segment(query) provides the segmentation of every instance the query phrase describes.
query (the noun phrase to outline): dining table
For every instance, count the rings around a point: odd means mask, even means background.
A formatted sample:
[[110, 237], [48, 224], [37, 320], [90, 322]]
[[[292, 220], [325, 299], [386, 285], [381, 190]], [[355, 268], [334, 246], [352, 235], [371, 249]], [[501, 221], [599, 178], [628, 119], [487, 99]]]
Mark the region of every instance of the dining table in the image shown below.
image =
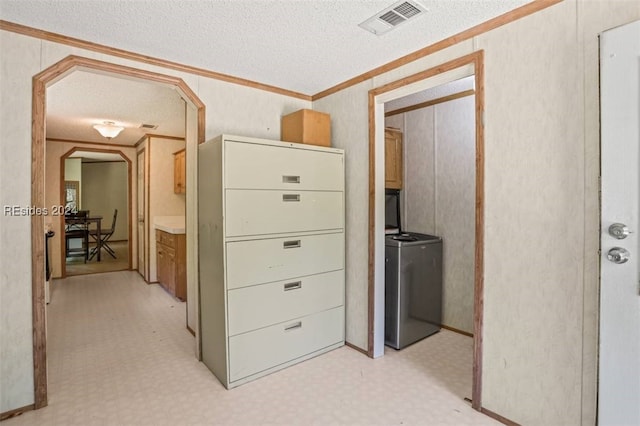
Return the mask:
[[101, 260], [101, 251], [102, 245], [101, 230], [101, 226], [102, 216], [89, 216], [85, 217], [65, 216], [65, 224], [66, 230], [69, 226], [78, 225], [85, 225], [88, 227], [92, 224], [96, 225], [95, 231], [96, 239], [96, 246], [91, 251], [89, 257], [90, 261], [97, 253], [97, 261], [100, 262]]

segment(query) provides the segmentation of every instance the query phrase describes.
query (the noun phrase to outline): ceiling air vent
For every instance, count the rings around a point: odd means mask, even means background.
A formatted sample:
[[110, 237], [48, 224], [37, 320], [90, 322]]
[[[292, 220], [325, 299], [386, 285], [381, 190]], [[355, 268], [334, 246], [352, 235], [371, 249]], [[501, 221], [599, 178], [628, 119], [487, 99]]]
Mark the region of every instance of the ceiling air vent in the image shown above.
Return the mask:
[[139, 128], [144, 129], [149, 129], [153, 130], [157, 129], [159, 125], [149, 124], [144, 124], [144, 123], [140, 125]]
[[403, 23], [422, 14], [428, 10], [426, 9], [414, 1], [400, 1], [385, 9], [377, 13], [359, 25], [362, 28], [374, 34], [379, 35], [385, 33]]

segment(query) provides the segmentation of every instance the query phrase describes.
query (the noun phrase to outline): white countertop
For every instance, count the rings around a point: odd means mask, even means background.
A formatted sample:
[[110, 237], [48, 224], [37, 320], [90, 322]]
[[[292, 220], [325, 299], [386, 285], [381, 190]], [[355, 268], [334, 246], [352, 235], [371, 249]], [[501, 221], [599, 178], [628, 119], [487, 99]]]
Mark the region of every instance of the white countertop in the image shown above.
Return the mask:
[[153, 220], [154, 228], [173, 234], [186, 234], [185, 223], [185, 216], [156, 216]]

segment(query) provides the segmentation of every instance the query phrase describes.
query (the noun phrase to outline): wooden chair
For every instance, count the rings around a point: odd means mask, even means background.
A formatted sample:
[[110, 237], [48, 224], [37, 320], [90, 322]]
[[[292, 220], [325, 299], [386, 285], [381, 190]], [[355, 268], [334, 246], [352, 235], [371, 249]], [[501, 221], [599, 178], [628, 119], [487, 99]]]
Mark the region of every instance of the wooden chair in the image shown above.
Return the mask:
[[[73, 257], [84, 257], [85, 264], [89, 258], [89, 232], [87, 219], [88, 213], [87, 211], [79, 211], [75, 214], [65, 216], [65, 254], [66, 258]], [[71, 243], [74, 242], [80, 241], [80, 247], [76, 247]]]
[[98, 240], [97, 231], [93, 229], [89, 231], [89, 234], [96, 243], [96, 246], [92, 249], [90, 254], [89, 259], [93, 258], [102, 247], [115, 259], [116, 258], [115, 251], [108, 245], [108, 241], [112, 236], [115, 231], [118, 210], [115, 209], [111, 226], [111, 228], [106, 230], [101, 230], [100, 241]]

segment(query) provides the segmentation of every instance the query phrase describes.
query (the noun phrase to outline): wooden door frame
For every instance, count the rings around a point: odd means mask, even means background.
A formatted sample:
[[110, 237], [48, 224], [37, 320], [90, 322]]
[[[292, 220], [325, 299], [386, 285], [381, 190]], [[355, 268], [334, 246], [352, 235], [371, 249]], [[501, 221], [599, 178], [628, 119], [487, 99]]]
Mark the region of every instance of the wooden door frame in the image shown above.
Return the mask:
[[[32, 80], [32, 126], [31, 145], [32, 149], [31, 180], [31, 198], [32, 206], [45, 209], [45, 150], [46, 88], [76, 70], [81, 70], [118, 76], [136, 80], [151, 82], [174, 88], [189, 103], [197, 110], [197, 144], [205, 141], [205, 105], [181, 78], [93, 59], [71, 55], [35, 75]], [[34, 408], [38, 409], [47, 406], [47, 368], [46, 345], [46, 311], [44, 293], [45, 272], [44, 237], [44, 217], [34, 215], [31, 219], [31, 258], [33, 343]]]
[[[127, 164], [127, 193], [128, 213], [128, 239], [129, 243], [128, 254], [128, 269], [131, 269], [132, 263], [132, 233], [131, 224], [132, 202], [132, 162], [121, 150], [111, 149], [91, 148], [76, 146], [71, 149], [61, 156], [60, 161], [60, 186], [61, 204], [64, 204], [65, 184], [64, 175], [65, 177], [65, 160], [69, 158], [74, 152], [94, 152], [118, 154]], [[59, 216], [60, 228], [61, 278], [66, 278], [66, 262], [64, 257], [65, 249], [65, 228], [64, 215]]]
[[[146, 154], [146, 146], [141, 149], [136, 151], [136, 172], [137, 170], [136, 181], [137, 191], [136, 220], [137, 250], [138, 258], [137, 271], [146, 282], [146, 271], [147, 265], [146, 252], [148, 243], [144, 232], [147, 228], [143, 227], [143, 236], [140, 235], [139, 226], [139, 199], [141, 197], [138, 184], [139, 164], [139, 158], [141, 154], [143, 156], [144, 168], [142, 172], [144, 176], [142, 186], [144, 192], [142, 196], [142, 214], [145, 219], [145, 226], [146, 224], [146, 198], [147, 194], [146, 181], [147, 183], [146, 174], [147, 165]], [[142, 257], [144, 261], [143, 272], [140, 274], [140, 267], [139, 263], [140, 255], [140, 241], [143, 241], [143, 250]]]
[[484, 52], [481, 50], [370, 90], [368, 103], [369, 115], [369, 211], [368, 308], [368, 345], [367, 354], [372, 358], [374, 353], [375, 291], [375, 231], [376, 179], [376, 137], [375, 112], [377, 96], [462, 67], [473, 65], [475, 84], [475, 125], [476, 151], [475, 174], [476, 189], [475, 194], [475, 243], [474, 310], [473, 363], [472, 408], [481, 411], [482, 365], [482, 346], [484, 267], [484, 129], [483, 121], [484, 111]]

